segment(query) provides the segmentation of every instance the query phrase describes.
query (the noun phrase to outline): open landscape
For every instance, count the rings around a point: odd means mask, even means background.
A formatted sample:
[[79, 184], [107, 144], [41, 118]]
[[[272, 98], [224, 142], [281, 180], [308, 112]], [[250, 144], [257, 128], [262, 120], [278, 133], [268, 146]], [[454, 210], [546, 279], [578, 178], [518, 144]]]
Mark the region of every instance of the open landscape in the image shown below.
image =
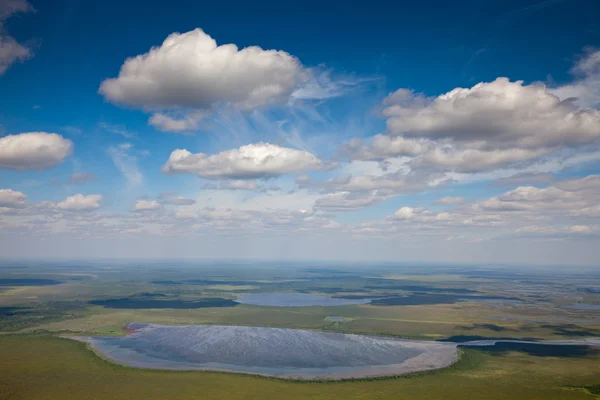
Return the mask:
[[65, 0], [0, 0], [0, 400], [600, 400], [600, 0], [331, 1]]
[[[128, 264], [5, 264], [2, 275], [0, 347], [2, 351], [0, 382], [3, 393], [21, 393], [29, 376], [64, 376], [64, 380], [43, 379], [31, 388], [41, 398], [60, 398], [68, 391], [84, 390], [85, 382], [80, 365], [95, 371], [93, 384], [104, 387], [90, 398], [126, 398], [128, 382], [133, 379], [151, 387], [176, 385], [177, 398], [192, 398], [199, 389], [209, 398], [220, 398], [219, 385], [240, 387], [239, 391], [228, 392], [228, 398], [243, 398], [244, 391], [267, 399], [273, 390], [293, 385], [293, 396], [323, 398], [357, 398], [374, 390], [382, 400], [395, 391], [409, 392], [412, 399], [448, 393], [448, 398], [459, 398], [460, 389], [480, 394], [481, 399], [499, 399], [511, 392], [514, 399], [556, 398], [592, 399], [600, 378], [600, 312], [588, 306], [600, 305], [600, 276], [589, 270], [567, 272], [533, 268], [526, 274], [509, 268], [432, 266], [423, 268], [393, 265], [352, 266], [280, 263], [240, 264], [223, 262], [197, 265], [149, 264], [142, 268]], [[160, 398], [161, 390], [143, 389], [146, 398]], [[28, 368], [14, 364], [21, 356]]]

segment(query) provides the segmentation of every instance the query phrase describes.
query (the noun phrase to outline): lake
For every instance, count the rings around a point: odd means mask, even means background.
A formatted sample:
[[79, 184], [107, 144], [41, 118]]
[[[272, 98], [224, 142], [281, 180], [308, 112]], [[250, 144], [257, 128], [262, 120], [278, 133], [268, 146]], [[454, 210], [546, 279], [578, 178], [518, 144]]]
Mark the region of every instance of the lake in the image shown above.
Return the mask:
[[496, 352], [513, 351], [524, 351], [535, 355], [576, 357], [599, 351], [600, 338], [571, 339], [542, 342], [497, 339], [485, 340], [473, 340], [460, 343], [411, 340], [386, 337], [277, 328], [234, 326], [173, 326], [133, 323], [128, 326], [129, 335], [124, 337], [70, 337], [85, 342], [104, 357], [122, 365], [141, 368], [177, 370], [219, 371], [252, 374], [291, 379], [339, 379], [397, 375], [446, 367], [458, 359], [458, 346], [474, 346]]
[[149, 324], [130, 324], [131, 335], [124, 337], [98, 337], [80, 338], [105, 357], [120, 364], [135, 367], [178, 370], [212, 370], [256, 374], [284, 378], [307, 379], [333, 379], [388, 375], [395, 375], [410, 372], [444, 367], [454, 362], [457, 358], [456, 344], [326, 332], [317, 332], [294, 329], [232, 326], [168, 326]]

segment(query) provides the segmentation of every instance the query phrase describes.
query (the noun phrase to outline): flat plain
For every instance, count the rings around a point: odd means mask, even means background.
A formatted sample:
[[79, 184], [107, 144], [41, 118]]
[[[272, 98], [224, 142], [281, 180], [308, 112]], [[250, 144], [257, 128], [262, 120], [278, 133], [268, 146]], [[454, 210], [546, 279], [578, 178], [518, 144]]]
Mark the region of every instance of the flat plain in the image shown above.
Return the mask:
[[[279, 398], [282, 390], [287, 390], [288, 398], [317, 398], [496, 399], [593, 399], [600, 383], [600, 356], [593, 347], [577, 346], [549, 351], [533, 346], [493, 346], [488, 349], [462, 349], [459, 361], [448, 368], [394, 378], [327, 383], [303, 383], [225, 373], [168, 371], [129, 368], [106, 361], [83, 344], [63, 339], [60, 335], [101, 336], [124, 336], [129, 322], [175, 325], [225, 325], [306, 329], [311, 331], [376, 335], [433, 341], [440, 340], [459, 342], [496, 338], [538, 340], [577, 339], [600, 336], [600, 276], [592, 271], [530, 269], [526, 274], [518, 269], [486, 267], [420, 267], [391, 265], [365, 266], [263, 264], [175, 265], [157, 263], [148, 265], [102, 264], [8, 264], [0, 269], [0, 399], [159, 398], [203, 398]], [[371, 301], [364, 304], [289, 307], [240, 304], [237, 300], [250, 294], [307, 294], [338, 299]]]

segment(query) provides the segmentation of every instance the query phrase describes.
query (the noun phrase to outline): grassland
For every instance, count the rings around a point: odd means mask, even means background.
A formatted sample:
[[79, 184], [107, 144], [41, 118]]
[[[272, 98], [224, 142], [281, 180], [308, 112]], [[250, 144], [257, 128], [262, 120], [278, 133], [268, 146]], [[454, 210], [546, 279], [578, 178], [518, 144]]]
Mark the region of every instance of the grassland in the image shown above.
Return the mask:
[[420, 400], [451, 399], [506, 400], [596, 399], [591, 390], [600, 382], [600, 356], [570, 358], [536, 357], [518, 353], [510, 353], [499, 356], [474, 350], [466, 350], [461, 361], [450, 368], [440, 371], [393, 379], [331, 383], [301, 383], [232, 374], [214, 373], [153, 371], [128, 368], [113, 364], [98, 357], [81, 343], [49, 336], [31, 335], [7, 335], [0, 338], [0, 400], [19, 399], [53, 400], [86, 399], [94, 400], [109, 399], [204, 399], [291, 399], [348, 399], [403, 399]]
[[[423, 270], [386, 266], [358, 268], [307, 268], [299, 266], [257, 265], [218, 266], [33, 265], [0, 268], [0, 277], [13, 286], [0, 286], [0, 399], [310, 399], [462, 399], [600, 399], [600, 356], [589, 352], [571, 358], [505, 350], [495, 352], [468, 349], [459, 363], [449, 369], [395, 379], [333, 383], [298, 383], [233, 374], [139, 370], [119, 366], [103, 360], [80, 343], [58, 338], [57, 334], [123, 335], [122, 327], [131, 322], [179, 325], [206, 324], [282, 327], [327, 331], [378, 334], [420, 339], [507, 338], [560, 339], [600, 336], [600, 311], [569, 309], [573, 303], [600, 304], [600, 274], [596, 271], [581, 273], [464, 268]], [[520, 302], [492, 303], [477, 301], [409, 305], [355, 305], [332, 307], [268, 307], [230, 304], [237, 294], [244, 293], [311, 293], [332, 296], [423, 296], [428, 298], [470, 295], [518, 298]], [[123, 299], [137, 308], [114, 308]], [[229, 306], [215, 307], [208, 298]], [[185, 308], [168, 308], [174, 304]]]

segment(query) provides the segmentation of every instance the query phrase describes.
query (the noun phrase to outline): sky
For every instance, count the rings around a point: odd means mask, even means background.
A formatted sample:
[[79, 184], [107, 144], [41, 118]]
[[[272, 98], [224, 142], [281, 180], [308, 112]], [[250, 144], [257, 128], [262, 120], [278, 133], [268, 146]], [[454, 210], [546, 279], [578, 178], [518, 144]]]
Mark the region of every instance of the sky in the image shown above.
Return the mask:
[[597, 266], [600, 259], [600, 28], [600, 4], [594, 0], [497, 0], [390, 2], [238, 2], [156, 1], [0, 0], [0, 258], [10, 259], [220, 259], [314, 260]]

